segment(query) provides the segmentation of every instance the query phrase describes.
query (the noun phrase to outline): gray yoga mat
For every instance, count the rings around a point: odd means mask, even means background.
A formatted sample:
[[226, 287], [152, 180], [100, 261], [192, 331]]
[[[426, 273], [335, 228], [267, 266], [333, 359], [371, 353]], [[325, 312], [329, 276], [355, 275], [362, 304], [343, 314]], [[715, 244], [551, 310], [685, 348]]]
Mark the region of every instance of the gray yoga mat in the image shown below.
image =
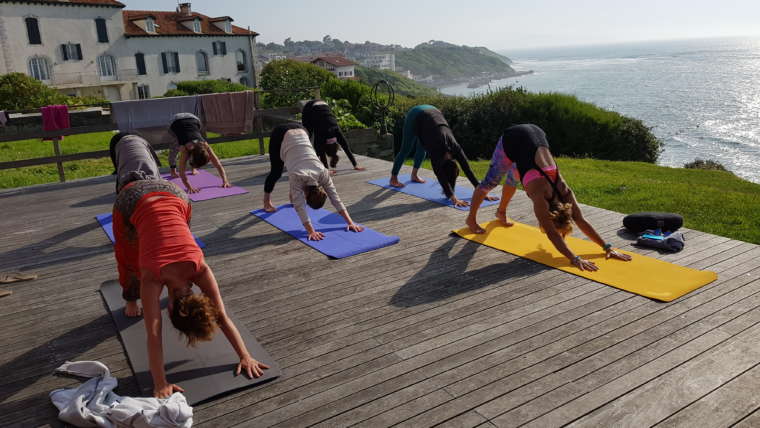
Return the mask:
[[[187, 400], [190, 405], [195, 405], [220, 395], [266, 382], [280, 376], [281, 372], [277, 364], [249, 332], [243, 323], [238, 321], [230, 314], [253, 358], [270, 366], [262, 377], [250, 379], [242, 375], [235, 376], [234, 372], [239, 361], [237, 354], [227, 340], [222, 331], [218, 330], [211, 342], [202, 342], [194, 347], [188, 347], [171, 324], [166, 309], [168, 301], [165, 289], [161, 299], [162, 313], [162, 330], [164, 361], [167, 380], [184, 388]], [[125, 303], [121, 296], [122, 290], [117, 281], [108, 281], [101, 286], [101, 292], [114, 320], [134, 373], [142, 395], [152, 397], [153, 385], [148, 362], [145, 327], [142, 318], [127, 318], [123, 311]]]

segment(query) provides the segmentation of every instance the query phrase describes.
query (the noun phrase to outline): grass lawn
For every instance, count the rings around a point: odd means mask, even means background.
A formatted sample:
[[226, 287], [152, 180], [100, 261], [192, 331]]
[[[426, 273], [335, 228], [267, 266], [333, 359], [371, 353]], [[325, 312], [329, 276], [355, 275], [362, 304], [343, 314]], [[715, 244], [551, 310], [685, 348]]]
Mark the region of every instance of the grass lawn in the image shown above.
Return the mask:
[[[740, 179], [728, 172], [663, 167], [647, 163], [605, 161], [590, 159], [557, 158], [561, 173], [582, 203], [623, 213], [646, 211], [674, 212], [683, 215], [686, 227], [760, 245], [760, 185]], [[471, 165], [477, 177], [484, 177], [490, 161], [473, 161]], [[427, 160], [423, 167], [430, 168], [430, 164]]]
[[[55, 182], [59, 181], [56, 164], [38, 166], [5, 170], [0, 170], [0, 189]], [[40, 140], [31, 139], [0, 143], [0, 162], [46, 157], [54, 155], [53, 144], [48, 141], [44, 142]], [[71, 154], [94, 151], [107, 150], [113, 133], [109, 131], [96, 133], [82, 134], [66, 137], [61, 143], [61, 150], [63, 154]], [[111, 174], [113, 168], [109, 158], [101, 158], [64, 163], [66, 179], [70, 180]], [[221, 158], [228, 158], [259, 154], [258, 140], [244, 140], [235, 142], [213, 144], [214, 151]], [[159, 155], [164, 166], [168, 166], [167, 157], [167, 151], [161, 151]], [[265, 151], [268, 147], [268, 138], [265, 138]], [[209, 133], [209, 137], [217, 136]]]
[[[558, 162], [563, 175], [583, 203], [624, 213], [643, 211], [657, 211], [674, 212], [683, 215], [687, 227], [735, 239], [760, 244], [760, 185], [742, 180], [727, 172], [662, 167], [646, 163], [604, 161], [589, 159], [558, 158]], [[0, 171], [0, 188], [10, 188], [59, 181], [55, 164]], [[52, 143], [35, 140], [0, 143], [0, 162], [53, 155]], [[66, 154], [107, 149], [112, 133], [104, 132], [67, 137], [62, 143], [62, 152]], [[64, 163], [67, 179], [83, 178], [110, 174], [113, 170], [109, 158]], [[237, 142], [214, 144], [214, 151], [222, 158], [227, 158], [259, 154], [257, 140], [246, 140]], [[472, 161], [472, 167], [478, 177], [484, 177], [489, 161]], [[166, 166], [166, 152], [159, 154]], [[427, 160], [424, 168], [431, 168]], [[268, 138], [264, 143], [268, 148]]]

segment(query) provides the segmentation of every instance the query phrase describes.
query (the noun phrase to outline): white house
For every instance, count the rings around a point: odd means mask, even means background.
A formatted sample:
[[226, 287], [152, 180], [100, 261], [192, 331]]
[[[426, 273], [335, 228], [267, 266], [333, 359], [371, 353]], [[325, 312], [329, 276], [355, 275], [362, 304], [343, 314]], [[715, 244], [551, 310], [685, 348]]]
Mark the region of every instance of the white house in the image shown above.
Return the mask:
[[366, 67], [383, 70], [395, 71], [395, 54], [391, 53], [387, 53], [383, 54], [376, 54], [360, 58], [358, 60], [360, 64]]
[[315, 58], [311, 59], [311, 63], [331, 72], [341, 79], [355, 79], [355, 67], [356, 63], [341, 56], [320, 56]]
[[256, 33], [233, 25], [230, 17], [213, 18], [191, 11], [190, 3], [181, 3], [175, 12], [122, 10], [125, 5], [115, 0], [52, 0], [40, 1], [0, 0], [0, 74], [15, 72], [26, 73], [69, 95], [97, 95], [113, 101], [161, 95], [181, 80], [223, 79], [242, 83], [249, 86], [255, 85], [253, 59]]

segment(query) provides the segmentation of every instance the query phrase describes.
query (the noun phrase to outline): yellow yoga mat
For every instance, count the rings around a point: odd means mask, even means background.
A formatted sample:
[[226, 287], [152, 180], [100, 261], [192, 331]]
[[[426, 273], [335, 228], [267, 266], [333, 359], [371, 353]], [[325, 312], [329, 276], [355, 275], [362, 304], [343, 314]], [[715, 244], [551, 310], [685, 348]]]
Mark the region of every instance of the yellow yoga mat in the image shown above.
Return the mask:
[[572, 265], [566, 257], [561, 254], [538, 228], [515, 222], [513, 227], [503, 227], [496, 220], [480, 226], [486, 230], [485, 234], [473, 234], [466, 228], [453, 231], [461, 237], [589, 279], [650, 298], [667, 302], [675, 299], [707, 284], [717, 279], [716, 272], [695, 270], [638, 254], [621, 251], [632, 256], [633, 260], [627, 262], [614, 259], [606, 259], [604, 251], [595, 243], [572, 237], [566, 239], [567, 244], [575, 254], [592, 261], [600, 268], [596, 272], [583, 271]]

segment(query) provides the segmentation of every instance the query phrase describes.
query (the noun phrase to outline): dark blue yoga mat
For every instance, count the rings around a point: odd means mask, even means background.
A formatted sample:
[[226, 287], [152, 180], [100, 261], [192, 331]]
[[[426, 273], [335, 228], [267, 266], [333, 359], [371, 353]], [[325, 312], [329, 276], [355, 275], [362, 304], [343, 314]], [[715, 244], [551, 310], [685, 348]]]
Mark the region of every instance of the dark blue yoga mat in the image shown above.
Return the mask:
[[[112, 214], [105, 214], [97, 215], [96, 218], [103, 230], [110, 239], [112, 243], [115, 243], [115, 239], [113, 231]], [[205, 248], [205, 244], [198, 237], [193, 234], [196, 242], [201, 249]]]
[[[456, 207], [449, 199], [444, 196], [443, 191], [436, 178], [425, 178], [426, 183], [421, 183], [411, 182], [411, 175], [398, 175], [399, 181], [406, 185], [402, 188], [397, 188], [389, 185], [389, 177], [369, 181], [369, 183], [385, 188], [401, 192], [464, 211], [468, 211], [470, 207]], [[473, 190], [471, 186], [463, 186], [458, 184], [455, 188], [455, 194], [458, 199], [471, 202]], [[484, 201], [480, 207], [485, 207], [497, 204], [500, 201]]]
[[251, 213], [329, 257], [336, 258], [343, 258], [357, 254], [374, 250], [395, 244], [400, 240], [397, 236], [387, 236], [368, 228], [361, 232], [347, 231], [345, 222], [339, 214], [330, 212], [324, 209], [316, 210], [306, 207], [314, 229], [325, 234], [325, 238], [320, 241], [310, 241], [297, 213], [291, 203], [277, 207], [277, 212], [269, 213], [261, 209], [253, 211]]

